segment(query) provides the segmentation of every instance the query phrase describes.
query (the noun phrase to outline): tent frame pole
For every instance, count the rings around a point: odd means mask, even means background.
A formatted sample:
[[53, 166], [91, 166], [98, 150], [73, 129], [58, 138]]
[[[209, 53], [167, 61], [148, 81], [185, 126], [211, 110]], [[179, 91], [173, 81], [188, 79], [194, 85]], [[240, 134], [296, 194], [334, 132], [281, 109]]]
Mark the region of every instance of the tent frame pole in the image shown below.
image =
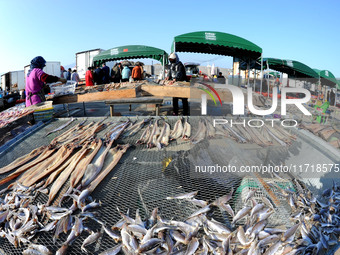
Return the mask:
[[[256, 91], [256, 67], [255, 65], [254, 74], [254, 91]], [[256, 66], [256, 63], [255, 64]]]
[[[267, 98], [271, 97], [269, 96], [270, 92], [269, 76], [269, 73], [267, 73]], [[267, 60], [267, 70], [269, 70], [269, 65]]]
[[250, 60], [248, 60], [248, 64], [247, 68], [248, 72], [248, 76], [247, 87], [249, 87], [250, 83], [250, 75], [249, 77], [250, 71]]
[[164, 81], [165, 77], [165, 54], [163, 54], [163, 62], [162, 60], [163, 64], [163, 68], [161, 69], [163, 69], [162, 74], [162, 78]]
[[263, 75], [263, 56], [261, 52], [261, 65], [260, 80], [260, 93], [262, 96], [262, 89]]

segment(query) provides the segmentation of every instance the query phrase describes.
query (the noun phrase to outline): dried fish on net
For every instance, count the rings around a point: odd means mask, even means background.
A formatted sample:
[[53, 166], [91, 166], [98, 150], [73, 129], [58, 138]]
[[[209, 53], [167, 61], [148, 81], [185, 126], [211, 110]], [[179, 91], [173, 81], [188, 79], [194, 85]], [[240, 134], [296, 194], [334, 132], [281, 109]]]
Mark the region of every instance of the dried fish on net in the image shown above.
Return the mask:
[[[113, 142], [122, 134], [129, 123], [129, 121], [116, 125], [107, 132], [107, 147], [104, 153], [100, 155], [101, 139], [94, 138], [96, 134], [106, 126], [102, 122], [91, 123], [87, 125], [79, 124], [55, 138], [49, 146], [40, 147], [14, 161], [13, 163], [1, 169], [3, 173], [14, 171], [0, 181], [1, 184], [5, 184], [12, 180], [17, 179], [1, 192], [0, 205], [0, 234], [16, 247], [23, 245], [29, 245], [23, 254], [50, 254], [49, 250], [42, 245], [38, 245], [33, 242], [40, 232], [53, 232], [55, 242], [58, 238], [61, 232], [69, 235], [67, 239], [56, 254], [66, 254], [68, 246], [84, 231], [89, 232], [90, 236], [83, 245], [82, 250], [87, 245], [95, 241], [97, 235], [85, 225], [89, 218], [94, 218], [95, 214], [87, 211], [101, 206], [101, 202], [92, 201], [90, 195], [105, 178], [117, 164], [129, 147], [129, 144], [116, 146], [112, 149]], [[41, 204], [36, 201], [36, 197], [40, 193], [50, 194], [47, 204]], [[65, 195], [73, 200], [70, 207], [55, 204]], [[96, 155], [100, 160], [94, 162], [94, 171], [87, 171], [87, 167]], [[71, 180], [65, 185], [69, 185], [69, 191], [58, 193], [67, 180]], [[104, 158], [111, 158], [110, 163], [103, 165]], [[55, 203], [50, 206], [56, 197]]]
[[[245, 199], [243, 208], [235, 213], [229, 203], [233, 196], [233, 190], [223, 196], [211, 201], [203, 201], [194, 213], [182, 220], [165, 219], [156, 207], [143, 222], [137, 209], [135, 218], [121, 212], [122, 219], [112, 226], [110, 231], [104, 222], [98, 222], [106, 228], [105, 233], [112, 238], [112, 247], [106, 252], [113, 251], [117, 252], [121, 251], [125, 254], [135, 253], [160, 254], [158, 253], [177, 254], [236, 254], [240, 253], [245, 254], [292, 254], [326, 254], [331, 248], [335, 246], [340, 235], [339, 223], [334, 216], [331, 221], [321, 215], [331, 211], [337, 213], [333, 203], [322, 204], [304, 187], [297, 183], [302, 193], [295, 193], [290, 190], [278, 189], [289, 201], [293, 209], [291, 217], [295, 223], [290, 227], [273, 228], [268, 225], [268, 218], [274, 217], [275, 207], [269, 199], [264, 197], [259, 201], [254, 199], [254, 192], [249, 192]], [[195, 191], [187, 193], [174, 195], [167, 198], [173, 200], [184, 200], [197, 205], [195, 197], [199, 191]], [[215, 209], [225, 211], [232, 216], [232, 222], [228, 225], [213, 218]], [[337, 198], [340, 187], [336, 185], [331, 189], [325, 191], [323, 196]], [[238, 223], [245, 218], [245, 224]], [[322, 213], [323, 208], [327, 208]]]

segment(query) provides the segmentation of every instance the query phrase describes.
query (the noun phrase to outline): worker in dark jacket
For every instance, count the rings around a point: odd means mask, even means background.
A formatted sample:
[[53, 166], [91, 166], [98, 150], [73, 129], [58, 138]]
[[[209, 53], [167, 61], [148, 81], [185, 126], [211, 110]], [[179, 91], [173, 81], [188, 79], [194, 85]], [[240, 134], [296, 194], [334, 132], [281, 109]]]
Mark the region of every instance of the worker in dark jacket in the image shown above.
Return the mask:
[[100, 67], [98, 66], [97, 66], [93, 73], [93, 78], [95, 85], [99, 85], [102, 84], [103, 74], [103, 73]]
[[106, 65], [104, 62], [102, 65], [102, 78], [103, 84], [108, 84], [110, 81], [110, 68], [107, 66]]
[[[179, 61], [178, 55], [174, 52], [169, 55], [170, 67], [170, 69], [168, 73], [168, 77], [166, 77], [166, 79], [171, 81], [170, 84], [171, 84], [178, 81], [185, 81], [186, 79], [186, 73], [185, 68], [181, 61]], [[189, 115], [189, 109], [188, 100], [187, 98], [183, 98], [173, 97], [173, 111], [174, 115], [178, 115], [178, 99], [182, 99], [183, 109], [183, 115]]]

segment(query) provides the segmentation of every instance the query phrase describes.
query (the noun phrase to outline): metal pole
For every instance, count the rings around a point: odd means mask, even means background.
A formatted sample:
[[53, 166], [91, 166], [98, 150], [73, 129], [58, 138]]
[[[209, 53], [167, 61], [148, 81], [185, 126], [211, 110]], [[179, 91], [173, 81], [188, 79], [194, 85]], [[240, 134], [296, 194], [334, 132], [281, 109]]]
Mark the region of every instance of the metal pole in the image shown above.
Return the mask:
[[238, 86], [240, 86], [240, 80], [241, 76], [240, 69], [240, 59], [237, 61], [239, 61], [238, 64], [239, 62], [238, 67], [238, 73], [239, 71], [238, 80]]
[[233, 58], [232, 71], [232, 85], [234, 85], [234, 56]]
[[250, 60], [248, 60], [248, 69], [247, 67], [248, 71], [248, 76], [247, 87], [249, 87], [250, 83], [250, 74], [249, 76], [250, 72]]
[[262, 87], [263, 73], [263, 61], [262, 52], [261, 55], [261, 65], [260, 80], [260, 94], [262, 94]]
[[255, 63], [254, 76], [254, 91], [256, 91], [256, 65]]
[[163, 54], [163, 59], [162, 63], [163, 61], [163, 67], [162, 78], [164, 81], [165, 77], [165, 54]]
[[[269, 98], [270, 87], [269, 80], [269, 74], [267, 74], [267, 98]], [[267, 70], [269, 70], [269, 65], [267, 60]]]

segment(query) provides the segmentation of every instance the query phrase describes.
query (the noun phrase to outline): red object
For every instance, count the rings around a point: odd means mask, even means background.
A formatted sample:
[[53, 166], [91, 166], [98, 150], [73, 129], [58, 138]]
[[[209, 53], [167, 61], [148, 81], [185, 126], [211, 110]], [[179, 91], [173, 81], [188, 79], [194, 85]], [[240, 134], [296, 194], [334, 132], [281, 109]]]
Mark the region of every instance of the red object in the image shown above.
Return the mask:
[[266, 92], [262, 92], [262, 95], [266, 97], [268, 96], [268, 93]]
[[128, 52], [128, 49], [123, 49], [123, 52]]
[[135, 66], [132, 71], [131, 77], [134, 79], [140, 80], [141, 78], [142, 80], [142, 74], [140, 66]]
[[88, 70], [85, 75], [86, 86], [92, 86], [94, 85], [93, 80], [93, 75], [91, 71], [89, 70]]
[[20, 100], [16, 100], [15, 104], [19, 104], [25, 102], [25, 99], [18, 99]]

